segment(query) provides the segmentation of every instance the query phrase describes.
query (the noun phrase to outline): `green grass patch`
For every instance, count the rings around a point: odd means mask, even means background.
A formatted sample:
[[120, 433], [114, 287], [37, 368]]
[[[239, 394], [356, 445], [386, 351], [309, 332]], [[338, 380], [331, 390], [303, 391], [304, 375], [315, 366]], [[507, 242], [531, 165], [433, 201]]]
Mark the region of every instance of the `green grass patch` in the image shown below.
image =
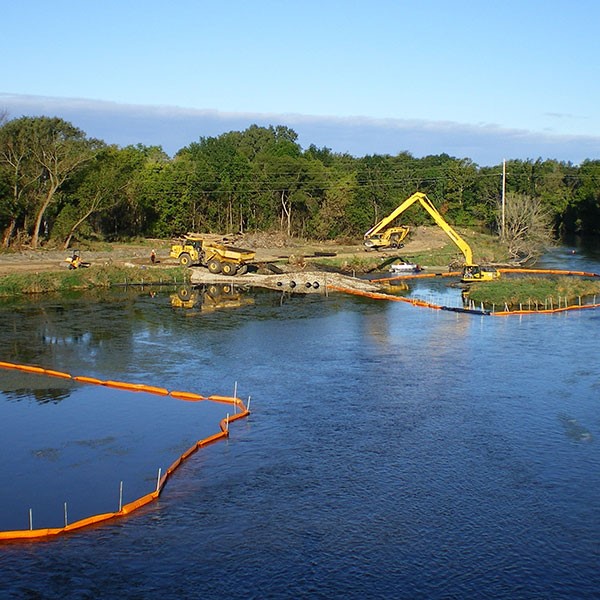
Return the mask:
[[[464, 262], [464, 256], [453, 242], [449, 240], [447, 244], [442, 247], [420, 252], [406, 252], [402, 249], [395, 250], [394, 253], [409, 261], [420, 265], [441, 268], [447, 268], [451, 265], [458, 270]], [[378, 268], [390, 258], [376, 251], [362, 252], [351, 257], [339, 257], [321, 258], [313, 262], [325, 268], [331, 268], [345, 272], [367, 273]], [[506, 261], [506, 249], [494, 238], [480, 234], [476, 239], [476, 244], [472, 246], [475, 257], [481, 257], [479, 263], [483, 264]]]
[[505, 276], [498, 280], [490, 282], [483, 282], [470, 284], [468, 296], [475, 304], [482, 304], [487, 308], [492, 308], [495, 304], [496, 310], [501, 310], [505, 304], [512, 310], [523, 308], [541, 309], [569, 305], [575, 305], [592, 301], [595, 295], [600, 299], [600, 281], [596, 279], [582, 278], [571, 276], [545, 277], [533, 276]]
[[[475, 263], [483, 265], [495, 263], [502, 263], [507, 261], [508, 252], [506, 246], [501, 243], [497, 237], [470, 231], [466, 233], [460, 231], [461, 235], [467, 242], [471, 248]], [[419, 252], [405, 253], [405, 258], [415, 263], [424, 266], [445, 267], [452, 266], [460, 270], [465, 261], [464, 255], [450, 239], [447, 244], [440, 248]]]
[[355, 272], [358, 273], [366, 273], [373, 269], [375, 269], [382, 263], [383, 257], [375, 253], [369, 254], [354, 255], [350, 257], [336, 258], [337, 257], [325, 258], [321, 258], [317, 261], [313, 261], [313, 264], [318, 265], [325, 269], [329, 269], [341, 271], [347, 273]]
[[[337, 257], [321, 258], [313, 262], [325, 268], [331, 268], [348, 273], [354, 272], [359, 273], [366, 273], [377, 269], [388, 262], [392, 257], [376, 251], [362, 252], [349, 257]], [[394, 254], [408, 261], [424, 266], [430, 266], [446, 268], [456, 262], [457, 268], [464, 263], [464, 257], [454, 244], [450, 241], [443, 247], [421, 252], [406, 252], [402, 249], [393, 250]], [[390, 248], [387, 253], [393, 253]]]
[[424, 266], [443, 267], [445, 268], [452, 264], [457, 263], [461, 264], [464, 263], [464, 256], [459, 252], [454, 244], [450, 243], [442, 248], [414, 253], [407, 253], [403, 254], [403, 258], [419, 265]]
[[70, 290], [87, 290], [97, 288], [107, 288], [124, 285], [179, 284], [189, 281], [189, 271], [183, 267], [163, 268], [149, 268], [137, 267], [133, 268], [105, 265], [66, 271], [17, 274], [11, 274], [0, 278], [0, 296], [4, 297], [22, 294], [36, 294], [52, 292], [64, 292]]

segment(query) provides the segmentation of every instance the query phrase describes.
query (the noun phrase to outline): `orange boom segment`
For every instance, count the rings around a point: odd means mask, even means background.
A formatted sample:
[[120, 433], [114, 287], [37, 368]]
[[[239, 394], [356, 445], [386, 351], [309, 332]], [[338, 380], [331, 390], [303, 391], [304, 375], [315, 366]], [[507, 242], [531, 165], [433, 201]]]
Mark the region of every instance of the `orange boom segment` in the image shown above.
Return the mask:
[[121, 511], [93, 515], [66, 525], [61, 528], [47, 528], [22, 530], [0, 531], [0, 541], [30, 540], [35, 541], [65, 533], [71, 532], [116, 518], [128, 515], [155, 500], [159, 497], [170, 475], [187, 459], [199, 449], [216, 441], [227, 437], [229, 422], [248, 416], [249, 412], [240, 399], [236, 398], [215, 395], [207, 398], [198, 394], [180, 391], [170, 392], [165, 388], [140, 384], [109, 380], [105, 381], [85, 376], [72, 376], [68, 373], [27, 365], [23, 365], [0, 361], [0, 368], [13, 369], [56, 377], [72, 379], [81, 383], [99, 385], [131, 391], [143, 392], [161, 395], [170, 395], [176, 399], [191, 401], [209, 400], [215, 402], [232, 404], [239, 407], [241, 412], [220, 421], [219, 426], [220, 431], [196, 442], [172, 463], [163, 475], [159, 477], [155, 490], [121, 507]]

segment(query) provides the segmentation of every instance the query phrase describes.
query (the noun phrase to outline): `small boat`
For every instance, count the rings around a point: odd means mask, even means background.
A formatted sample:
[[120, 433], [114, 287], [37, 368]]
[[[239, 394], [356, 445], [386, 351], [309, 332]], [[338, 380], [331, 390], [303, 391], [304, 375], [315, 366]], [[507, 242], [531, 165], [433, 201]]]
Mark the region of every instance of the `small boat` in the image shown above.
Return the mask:
[[404, 261], [391, 264], [389, 270], [391, 273], [400, 274], [410, 273], [414, 273], [418, 272], [422, 270], [420, 266], [414, 263], [412, 263]]

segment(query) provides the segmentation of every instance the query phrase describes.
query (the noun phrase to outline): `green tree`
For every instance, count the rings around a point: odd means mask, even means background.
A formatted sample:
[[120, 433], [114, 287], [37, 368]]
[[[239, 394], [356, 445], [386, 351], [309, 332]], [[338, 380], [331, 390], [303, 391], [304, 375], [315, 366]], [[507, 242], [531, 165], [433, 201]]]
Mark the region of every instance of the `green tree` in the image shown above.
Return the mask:
[[248, 219], [249, 207], [248, 197], [252, 186], [252, 168], [248, 158], [240, 149], [242, 134], [235, 132], [231, 132], [215, 138], [201, 138], [198, 143], [193, 143], [177, 155], [177, 160], [187, 160], [195, 173], [194, 182], [194, 192], [202, 201], [198, 203], [198, 208], [203, 207], [208, 218], [204, 220], [211, 229], [217, 229], [223, 232], [244, 231]]
[[354, 198], [356, 187], [356, 179], [355, 175], [349, 175], [336, 182], [326, 190], [323, 201], [318, 212], [314, 213], [311, 234], [318, 239], [333, 239], [353, 233], [352, 212], [352, 208], [351, 204]]
[[600, 235], [600, 160], [585, 160], [581, 165], [578, 172], [576, 187], [573, 198], [565, 212], [564, 221], [567, 232], [589, 235]]
[[168, 178], [171, 161], [160, 146], [147, 146], [139, 145], [127, 147], [130, 172], [129, 182], [124, 191], [122, 199], [109, 213], [114, 225], [114, 235], [127, 237], [145, 235], [153, 229], [155, 223], [159, 217], [159, 199], [166, 195], [174, 195], [179, 191]]
[[394, 199], [390, 199], [390, 191], [393, 185], [393, 169], [389, 156], [372, 155], [364, 157], [358, 161], [357, 178], [357, 201], [369, 207], [372, 216], [370, 222], [364, 225], [365, 231], [393, 209]]
[[481, 224], [487, 229], [491, 231], [500, 231], [501, 225], [501, 221], [500, 214], [497, 209], [501, 204], [502, 192], [502, 165], [479, 168], [472, 187], [473, 201], [470, 206], [470, 211], [476, 221]]
[[136, 174], [143, 164], [139, 148], [129, 147], [121, 150], [115, 146], [110, 146], [103, 149], [73, 177], [64, 193], [65, 201], [53, 229], [53, 236], [62, 238], [64, 249], [68, 248], [73, 237], [79, 229], [93, 217], [108, 213], [112, 209], [122, 203], [128, 204], [128, 190], [132, 185]]
[[20, 226], [25, 227], [27, 211], [40, 177], [40, 172], [37, 166], [31, 159], [31, 138], [27, 126], [29, 121], [11, 121], [0, 127], [0, 166], [2, 170], [2, 178], [4, 182], [4, 188], [11, 191], [3, 193], [2, 212], [6, 225], [3, 235], [3, 246], [8, 247]]
[[474, 220], [474, 215], [472, 209], [476, 203], [474, 192], [474, 185], [477, 175], [477, 166], [469, 159], [458, 159], [450, 158], [444, 168], [445, 181], [444, 190], [444, 200], [449, 217], [456, 224], [473, 224]]
[[550, 214], [554, 228], [557, 233], [564, 229], [563, 218], [569, 206], [574, 201], [577, 184], [576, 169], [570, 163], [560, 162], [553, 160], [547, 160], [539, 163], [535, 189], [537, 195]]
[[11, 169], [13, 188], [13, 217], [18, 219], [18, 212], [26, 203], [32, 212], [31, 246], [37, 249], [43, 219], [50, 204], [56, 201], [61, 187], [70, 176], [85, 163], [93, 158], [103, 143], [96, 140], [87, 139], [85, 133], [71, 124], [59, 118], [39, 117], [23, 117], [8, 122], [2, 129], [0, 136], [0, 161]]

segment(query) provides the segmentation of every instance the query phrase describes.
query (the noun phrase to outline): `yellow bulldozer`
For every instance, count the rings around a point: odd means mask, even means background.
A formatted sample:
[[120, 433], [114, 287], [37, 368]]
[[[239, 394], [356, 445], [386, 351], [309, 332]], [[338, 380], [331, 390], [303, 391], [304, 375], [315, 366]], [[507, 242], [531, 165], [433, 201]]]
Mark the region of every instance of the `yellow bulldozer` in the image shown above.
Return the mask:
[[171, 246], [170, 257], [179, 260], [180, 265], [188, 267], [196, 265], [204, 266], [213, 274], [220, 274], [232, 276], [238, 274], [243, 274], [248, 270], [248, 266], [255, 257], [255, 251], [230, 246], [212, 239], [205, 235], [189, 233], [185, 237], [174, 242]]

